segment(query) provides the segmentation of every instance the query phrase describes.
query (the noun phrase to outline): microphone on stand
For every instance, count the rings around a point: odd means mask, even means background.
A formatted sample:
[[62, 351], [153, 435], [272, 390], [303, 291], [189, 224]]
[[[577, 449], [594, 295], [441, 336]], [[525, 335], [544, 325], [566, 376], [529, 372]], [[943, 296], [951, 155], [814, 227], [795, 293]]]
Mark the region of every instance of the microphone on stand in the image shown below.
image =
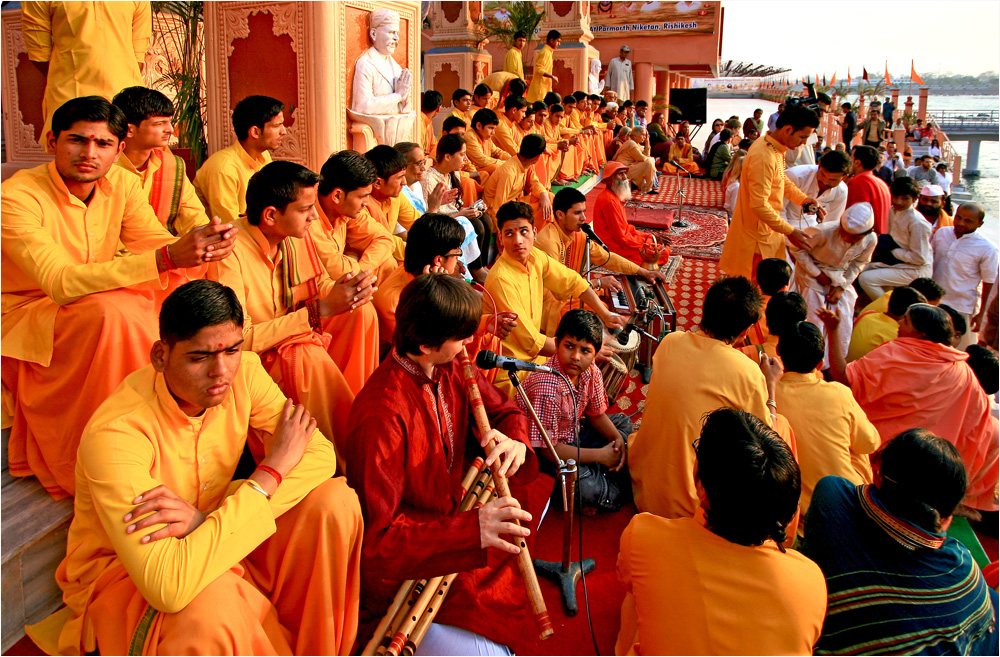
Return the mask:
[[678, 169], [678, 173], [682, 172], [690, 176], [690, 172], [689, 172], [680, 164], [673, 160], [669, 162]]
[[551, 367], [507, 357], [503, 357], [489, 350], [484, 350], [479, 352], [476, 358], [476, 365], [481, 369], [491, 369], [500, 368], [509, 371], [521, 371], [554, 372]]
[[584, 223], [581, 227], [581, 231], [590, 239], [595, 242], [602, 247], [606, 249], [608, 248], [603, 241], [596, 234], [590, 224]]

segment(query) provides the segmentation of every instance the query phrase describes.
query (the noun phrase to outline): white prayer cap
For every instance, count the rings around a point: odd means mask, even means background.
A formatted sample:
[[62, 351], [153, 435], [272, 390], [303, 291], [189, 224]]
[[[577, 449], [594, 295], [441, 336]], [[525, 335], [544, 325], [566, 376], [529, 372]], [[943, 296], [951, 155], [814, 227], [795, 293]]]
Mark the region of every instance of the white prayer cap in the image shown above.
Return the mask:
[[865, 234], [874, 227], [874, 212], [871, 204], [866, 202], [859, 202], [849, 207], [841, 219], [841, 227], [847, 232], [851, 234], [858, 235]]
[[369, 29], [376, 29], [382, 25], [388, 23], [392, 23], [399, 24], [400, 20], [399, 14], [394, 10], [383, 8], [373, 10], [369, 16]]
[[920, 193], [923, 196], [933, 197], [937, 197], [944, 196], [944, 192], [941, 186], [934, 184], [931, 184], [924, 186]]

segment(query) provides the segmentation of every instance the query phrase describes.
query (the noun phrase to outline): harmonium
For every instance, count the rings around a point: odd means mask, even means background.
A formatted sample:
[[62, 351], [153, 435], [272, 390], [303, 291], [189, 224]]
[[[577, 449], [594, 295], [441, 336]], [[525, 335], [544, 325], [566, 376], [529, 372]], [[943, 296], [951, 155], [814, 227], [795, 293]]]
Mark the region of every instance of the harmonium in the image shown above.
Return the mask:
[[660, 280], [653, 284], [633, 275], [617, 274], [623, 289], [619, 292], [606, 292], [604, 300], [607, 306], [626, 319], [627, 325], [618, 341], [627, 349], [630, 345], [635, 345], [635, 356], [630, 359], [624, 357], [629, 353], [623, 354], [623, 359], [632, 361], [641, 374], [643, 383], [649, 383], [651, 375], [653, 354], [660, 341], [668, 334], [676, 330], [676, 311], [664, 285]]

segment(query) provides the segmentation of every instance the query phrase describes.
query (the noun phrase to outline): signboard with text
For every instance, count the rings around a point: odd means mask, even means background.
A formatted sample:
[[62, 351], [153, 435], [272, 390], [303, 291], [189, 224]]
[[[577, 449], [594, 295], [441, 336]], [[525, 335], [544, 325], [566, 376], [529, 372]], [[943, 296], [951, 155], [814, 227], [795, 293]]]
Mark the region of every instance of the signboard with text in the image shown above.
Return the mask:
[[647, 36], [664, 35], [704, 35], [713, 33], [716, 20], [716, 13], [719, 9], [720, 2], [691, 1], [687, 2], [630, 2], [590, 1], [591, 30], [597, 36], [609, 36], [622, 34]]

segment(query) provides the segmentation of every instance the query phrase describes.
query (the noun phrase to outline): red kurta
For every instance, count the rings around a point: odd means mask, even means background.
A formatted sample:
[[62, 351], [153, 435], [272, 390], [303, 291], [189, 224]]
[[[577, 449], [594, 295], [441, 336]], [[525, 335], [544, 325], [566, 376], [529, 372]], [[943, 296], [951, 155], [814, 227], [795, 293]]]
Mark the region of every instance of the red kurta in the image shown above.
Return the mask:
[[868, 171], [853, 177], [848, 183], [847, 207], [851, 207], [854, 203], [867, 202], [871, 204], [874, 212], [875, 221], [874, 226], [875, 232], [879, 234], [886, 234], [889, 230], [889, 218], [892, 212], [891, 199], [888, 185], [883, 181], [875, 176], [873, 172]]
[[[611, 251], [641, 265], [644, 261], [640, 254], [640, 249], [647, 239], [647, 235], [639, 231], [627, 221], [623, 203], [616, 194], [606, 188], [599, 194], [594, 207], [594, 218], [593, 225], [597, 234], [607, 245]], [[660, 258], [658, 264], [666, 264], [670, 254], [670, 248], [666, 248]]]
[[[506, 646], [519, 635], [535, 633], [535, 621], [514, 556], [480, 548], [479, 510], [458, 513], [462, 477], [472, 459], [483, 452], [470, 429], [472, 413], [458, 359], [436, 369], [435, 380], [428, 379], [413, 361], [399, 356], [394, 349], [376, 370], [354, 402], [348, 427], [348, 480], [359, 496], [366, 525], [362, 555], [361, 643], [366, 641], [403, 581], [461, 572], [435, 621], [475, 632]], [[526, 418], [508, 398], [476, 372], [491, 426], [528, 446]], [[511, 481], [512, 494], [533, 514], [533, 530], [553, 480], [537, 481], [538, 463], [529, 446], [525, 462]]]

